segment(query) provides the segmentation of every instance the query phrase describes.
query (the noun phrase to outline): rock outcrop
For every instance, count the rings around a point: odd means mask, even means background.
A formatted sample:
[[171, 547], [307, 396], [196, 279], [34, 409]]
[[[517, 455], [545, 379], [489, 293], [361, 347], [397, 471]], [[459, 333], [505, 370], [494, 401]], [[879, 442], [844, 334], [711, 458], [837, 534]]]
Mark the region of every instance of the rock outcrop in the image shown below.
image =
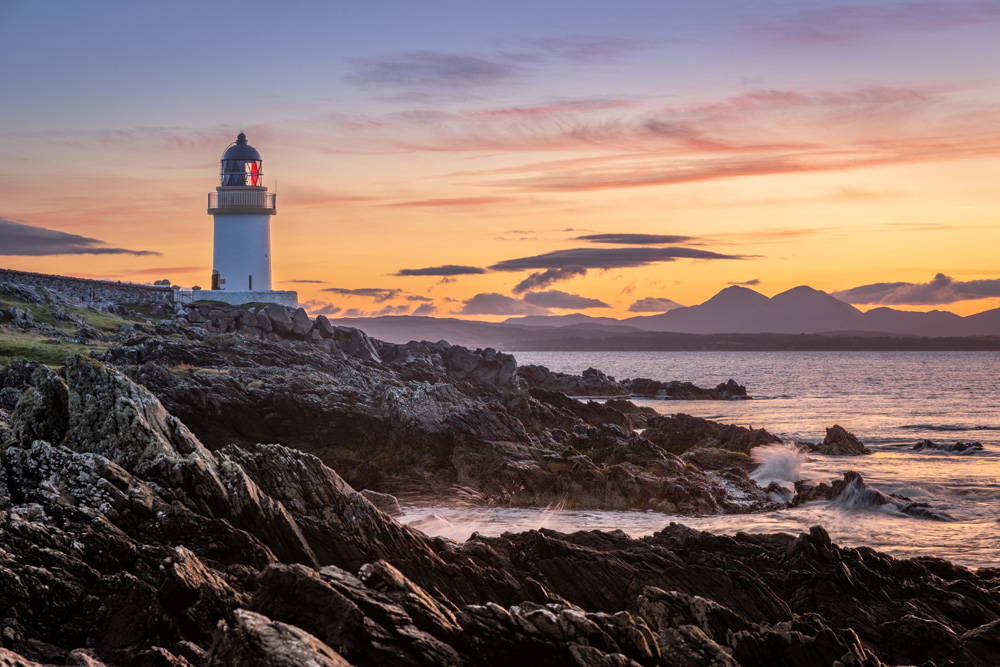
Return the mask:
[[628, 395], [628, 391], [623, 384], [593, 368], [589, 368], [580, 375], [575, 375], [550, 371], [547, 367], [539, 365], [524, 365], [517, 368], [517, 375], [524, 380], [528, 387], [556, 392], [560, 392], [569, 396], [596, 396], [607, 397]]
[[933, 451], [956, 454], [972, 454], [982, 452], [984, 448], [981, 443], [974, 441], [961, 441], [953, 443], [938, 443], [925, 439], [915, 444], [911, 449], [915, 451]]
[[847, 471], [841, 480], [836, 480], [830, 485], [824, 484], [812, 485], [801, 482], [795, 484], [796, 494], [791, 504], [796, 505], [814, 500], [830, 500], [839, 505], [853, 509], [892, 509], [912, 517], [950, 522], [956, 520], [950, 514], [932, 507], [926, 503], [914, 501], [910, 498], [896, 494], [886, 494], [868, 485], [857, 471]]
[[872, 453], [853, 433], [838, 425], [834, 426], [826, 429], [826, 436], [821, 444], [806, 444], [809, 451], [825, 455], [840, 456], [854, 456]]
[[649, 420], [642, 436], [671, 453], [681, 454], [697, 447], [709, 447], [748, 454], [753, 447], [769, 444], [781, 443], [780, 439], [763, 429], [755, 429], [733, 425], [727, 425], [681, 413], [658, 417]]
[[[210, 667], [225, 665], [645, 665], [851, 665], [867, 667], [901, 663], [995, 665], [995, 630], [1000, 618], [1000, 572], [972, 571], [935, 559], [897, 560], [865, 548], [841, 549], [819, 526], [801, 535], [714, 536], [674, 524], [647, 538], [633, 540], [620, 531], [563, 533], [543, 530], [456, 542], [429, 538], [394, 521], [314, 456], [278, 445], [231, 444], [211, 450], [148, 390], [105, 363], [74, 356], [59, 373], [30, 363], [4, 369], [4, 384], [20, 392], [0, 449], [0, 660], [6, 664]], [[698, 472], [638, 435], [623, 449], [621, 426], [584, 427], [567, 446], [590, 448], [549, 461], [563, 471], [591, 466], [609, 480], [630, 470], [670, 469], [674, 480]], [[846, 477], [837, 499], [862, 481]], [[203, 377], [243, 381], [239, 376], [212, 372]], [[360, 361], [336, 367], [349, 375]], [[180, 354], [185, 348], [165, 347], [164, 354]], [[180, 368], [176, 377], [202, 377]]]
[[689, 382], [672, 381], [664, 382], [643, 378], [624, 380], [622, 384], [632, 396], [637, 396], [661, 399], [682, 400], [740, 400], [749, 398], [746, 388], [731, 379], [710, 389], [701, 388]]
[[562, 505], [575, 508], [654, 509], [700, 513], [750, 511], [770, 506], [765, 493], [739, 472], [724, 477], [687, 466], [634, 432], [658, 416], [623, 399], [606, 403], [580, 402], [559, 392], [535, 388], [525, 392], [513, 379], [513, 358], [490, 350], [471, 351], [445, 344], [377, 345], [382, 365], [228, 335], [203, 341], [140, 335], [109, 348], [102, 359], [125, 369], [133, 380], [146, 386], [212, 450], [232, 443], [248, 448], [258, 442], [276, 442], [317, 455], [355, 487], [403, 497], [448, 499], [473, 492], [485, 503], [520, 506]]

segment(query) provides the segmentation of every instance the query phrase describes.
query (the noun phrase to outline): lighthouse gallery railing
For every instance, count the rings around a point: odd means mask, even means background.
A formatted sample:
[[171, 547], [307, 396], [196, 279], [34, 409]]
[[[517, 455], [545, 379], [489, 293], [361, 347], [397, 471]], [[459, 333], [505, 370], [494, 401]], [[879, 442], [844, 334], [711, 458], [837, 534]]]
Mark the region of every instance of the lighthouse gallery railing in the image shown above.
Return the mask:
[[225, 209], [238, 209], [242, 210], [253, 209], [264, 209], [272, 211], [276, 210], [276, 193], [269, 193], [263, 190], [222, 190], [208, 193], [208, 207], [209, 211]]

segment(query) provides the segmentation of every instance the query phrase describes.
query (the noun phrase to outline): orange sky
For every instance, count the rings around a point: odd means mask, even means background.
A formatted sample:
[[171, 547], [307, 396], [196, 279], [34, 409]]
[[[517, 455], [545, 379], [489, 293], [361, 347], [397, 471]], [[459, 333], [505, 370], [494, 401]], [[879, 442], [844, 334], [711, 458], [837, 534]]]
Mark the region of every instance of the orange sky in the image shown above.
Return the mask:
[[[1000, 16], [979, 3], [954, 3], [961, 11], [903, 2], [845, 13], [840, 3], [817, 3], [813, 15], [791, 3], [762, 3], [757, 14], [723, 22], [696, 3], [674, 3], [653, 15], [611, 16], [611, 5], [589, 5], [573, 20], [552, 16], [491, 15], [486, 8], [450, 15], [456, 29], [446, 36], [402, 31], [402, 23], [377, 33], [364, 9], [324, 17], [343, 30], [340, 40], [321, 41], [308, 22], [285, 27], [275, 15], [275, 45], [263, 48], [267, 86], [247, 88], [240, 69], [220, 68], [210, 40], [179, 15], [159, 18], [149, 53], [117, 32], [158, 17], [124, 13], [104, 34], [98, 20], [64, 15], [66, 33], [45, 30], [28, 4], [0, 18], [0, 56], [18, 67], [0, 70], [0, 82], [15, 101], [0, 133], [1, 221], [87, 237], [78, 254], [6, 254], [0, 233], [0, 267], [92, 277], [208, 286], [213, 221], [206, 213], [206, 194], [217, 185], [219, 156], [241, 128], [264, 158], [265, 183], [278, 192], [278, 215], [271, 220], [275, 288], [296, 289], [313, 311], [345, 314], [426, 312], [489, 319], [543, 311], [514, 286], [541, 268], [499, 272], [488, 267], [562, 250], [585, 249], [598, 260], [584, 272], [540, 287], [607, 303], [584, 313], [623, 318], [640, 298], [663, 298], [687, 305], [700, 303], [731, 283], [747, 283], [768, 296], [803, 283], [830, 292], [880, 283], [928, 283], [940, 272], [952, 279], [943, 290], [887, 291], [882, 303], [909, 309], [941, 308], [967, 315], [999, 305], [1000, 50], [994, 42]], [[683, 247], [706, 256], [628, 266], [597, 251], [628, 247], [577, 238], [608, 233], [688, 236], [681, 242], [641, 244], [645, 248]], [[487, 269], [481, 274], [408, 277], [397, 272], [450, 265]], [[56, 39], [91, 39], [67, 60], [40, 55]], [[494, 292], [508, 298], [495, 313], [469, 313], [469, 299]], [[173, 58], [156, 45], [184, 39], [198, 46]], [[98, 36], [73, 37], [72, 21], [94, 20]], [[158, 254], [89, 254], [96, 246]], [[52, 97], [63, 77], [70, 96], [61, 104]], [[376, 297], [344, 294], [358, 290], [385, 290]], [[69, 88], [88, 76], [94, 90]], [[132, 78], [127, 61], [138, 52]]]

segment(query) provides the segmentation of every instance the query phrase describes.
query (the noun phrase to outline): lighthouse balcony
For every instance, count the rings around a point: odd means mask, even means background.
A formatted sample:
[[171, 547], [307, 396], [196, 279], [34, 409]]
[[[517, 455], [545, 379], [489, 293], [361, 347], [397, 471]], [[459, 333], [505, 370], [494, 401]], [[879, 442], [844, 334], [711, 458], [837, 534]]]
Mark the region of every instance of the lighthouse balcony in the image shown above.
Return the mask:
[[272, 215], [276, 214], [276, 194], [267, 192], [266, 188], [241, 187], [232, 189], [220, 188], [215, 192], [208, 194], [208, 214], [239, 213], [263, 213]]

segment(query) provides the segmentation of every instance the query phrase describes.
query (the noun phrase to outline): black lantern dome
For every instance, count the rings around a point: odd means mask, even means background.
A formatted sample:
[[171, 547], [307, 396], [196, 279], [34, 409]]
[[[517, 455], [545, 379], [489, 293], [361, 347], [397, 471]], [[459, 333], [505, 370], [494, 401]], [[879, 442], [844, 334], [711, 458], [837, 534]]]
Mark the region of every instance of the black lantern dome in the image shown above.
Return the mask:
[[259, 187], [263, 186], [262, 160], [258, 151], [247, 143], [246, 134], [240, 132], [235, 143], [229, 146], [222, 156], [221, 163], [221, 183], [223, 187]]

